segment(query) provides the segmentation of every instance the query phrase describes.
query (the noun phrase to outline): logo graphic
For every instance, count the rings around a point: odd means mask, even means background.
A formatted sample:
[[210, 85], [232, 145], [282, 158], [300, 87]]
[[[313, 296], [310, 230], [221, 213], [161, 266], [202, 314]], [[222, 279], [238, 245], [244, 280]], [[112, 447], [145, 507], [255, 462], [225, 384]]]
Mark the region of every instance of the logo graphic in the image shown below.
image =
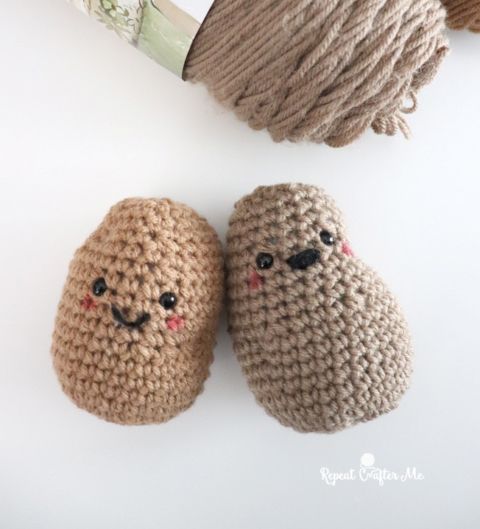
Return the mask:
[[394, 481], [402, 483], [409, 481], [423, 481], [426, 477], [415, 467], [407, 467], [400, 471], [393, 471], [386, 468], [375, 466], [375, 456], [370, 453], [364, 453], [360, 459], [360, 464], [358, 468], [350, 468], [348, 471], [338, 472], [331, 471], [328, 467], [321, 467], [320, 472], [322, 481], [329, 486], [336, 486], [339, 482], [348, 481], [356, 481], [365, 482], [372, 481], [383, 487], [386, 483]]

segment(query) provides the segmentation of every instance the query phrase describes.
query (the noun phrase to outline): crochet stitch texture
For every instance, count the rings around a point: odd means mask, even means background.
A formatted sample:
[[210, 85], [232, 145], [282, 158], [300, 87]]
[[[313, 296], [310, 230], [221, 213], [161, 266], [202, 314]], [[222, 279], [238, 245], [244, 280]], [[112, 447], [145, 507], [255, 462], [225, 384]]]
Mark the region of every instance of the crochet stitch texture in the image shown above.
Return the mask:
[[204, 219], [188, 207], [166, 199], [128, 199], [114, 206], [101, 224], [74, 256], [58, 310], [52, 345], [54, 366], [64, 391], [78, 406], [109, 421], [124, 424], [163, 423], [189, 407], [201, 391], [209, 372], [223, 293], [223, 261], [221, 245], [215, 232]]
[[297, 184], [260, 187], [237, 204], [231, 219], [227, 240], [227, 287], [230, 331], [233, 338], [235, 351], [249, 385], [260, 405], [281, 423], [302, 432], [335, 432], [357, 423], [370, 420], [395, 408], [408, 386], [411, 372], [411, 346], [407, 325], [394, 298], [380, 278], [353, 254], [348, 243], [342, 216], [332, 200], [323, 191], [311, 186]]

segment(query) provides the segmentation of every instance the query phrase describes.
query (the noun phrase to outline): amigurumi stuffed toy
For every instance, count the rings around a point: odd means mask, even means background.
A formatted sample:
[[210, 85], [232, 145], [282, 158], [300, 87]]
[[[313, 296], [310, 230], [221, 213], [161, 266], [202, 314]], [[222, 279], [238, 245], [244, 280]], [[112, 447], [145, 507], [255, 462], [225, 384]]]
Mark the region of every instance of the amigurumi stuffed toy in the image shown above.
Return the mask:
[[106, 420], [123, 424], [163, 423], [189, 407], [201, 391], [209, 372], [223, 294], [223, 261], [221, 245], [214, 230], [190, 208], [166, 199], [128, 199], [114, 206], [101, 224], [74, 256], [57, 314], [52, 349], [54, 365], [64, 391], [80, 407]]
[[334, 432], [355, 424], [370, 420], [395, 408], [408, 386], [411, 373], [411, 345], [407, 326], [393, 296], [375, 273], [353, 254], [348, 242], [341, 214], [330, 197], [315, 187], [297, 184], [261, 187], [237, 203], [230, 224], [227, 240], [227, 289], [229, 308], [229, 326], [237, 356], [250, 387], [260, 405], [281, 423], [302, 432]]

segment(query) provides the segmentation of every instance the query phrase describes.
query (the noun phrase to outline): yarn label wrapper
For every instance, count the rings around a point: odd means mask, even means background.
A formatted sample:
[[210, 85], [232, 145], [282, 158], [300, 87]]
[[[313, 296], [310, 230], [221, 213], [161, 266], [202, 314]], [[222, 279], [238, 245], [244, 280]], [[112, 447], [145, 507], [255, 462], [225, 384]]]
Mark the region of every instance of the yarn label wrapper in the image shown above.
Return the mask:
[[114, 31], [119, 37], [128, 42], [182, 79], [186, 59], [194, 39], [213, 4], [213, 0], [67, 0], [83, 12], [99, 21], [107, 28]]

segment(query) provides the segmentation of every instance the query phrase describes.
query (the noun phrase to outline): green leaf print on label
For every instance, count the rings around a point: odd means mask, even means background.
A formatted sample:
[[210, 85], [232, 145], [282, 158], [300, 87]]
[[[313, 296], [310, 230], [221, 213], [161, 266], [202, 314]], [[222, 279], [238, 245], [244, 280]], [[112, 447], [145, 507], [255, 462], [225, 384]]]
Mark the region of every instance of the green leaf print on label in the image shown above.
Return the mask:
[[135, 45], [141, 26], [145, 4], [149, 0], [136, 0], [132, 2], [117, 0], [91, 0], [91, 4], [95, 5], [93, 14], [110, 29], [116, 32], [118, 36]]
[[[123, 39], [136, 46], [143, 52], [178, 76], [182, 77], [186, 58], [194, 38], [200, 27], [200, 23], [169, 0], [71, 0], [76, 6], [101, 22], [109, 29], [114, 31]], [[211, 5], [211, 1], [201, 0], [205, 3]]]

